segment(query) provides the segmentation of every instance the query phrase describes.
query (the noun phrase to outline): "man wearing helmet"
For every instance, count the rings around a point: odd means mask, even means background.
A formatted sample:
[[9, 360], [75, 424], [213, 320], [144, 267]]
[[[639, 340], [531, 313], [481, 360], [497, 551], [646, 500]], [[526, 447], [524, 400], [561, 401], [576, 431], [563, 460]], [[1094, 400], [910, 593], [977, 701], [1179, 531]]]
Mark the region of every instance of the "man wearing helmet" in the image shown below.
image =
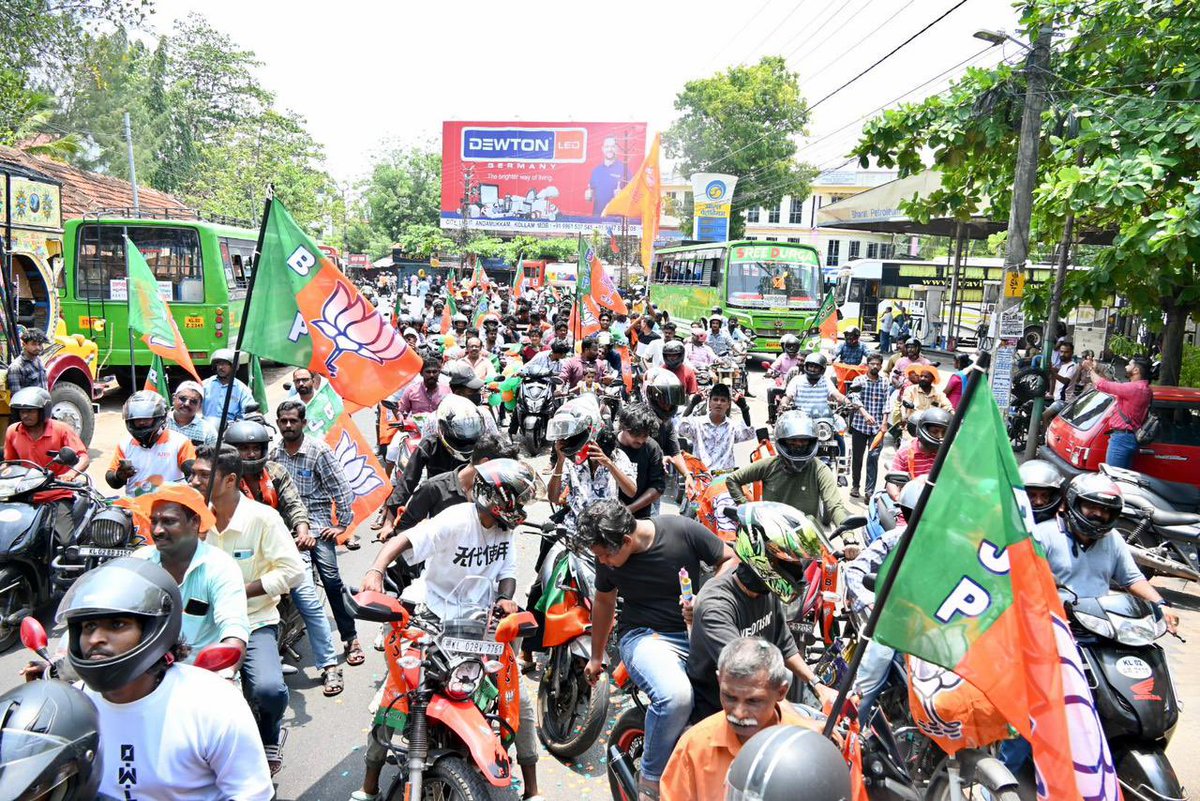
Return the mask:
[[785, 605], [794, 601], [803, 590], [805, 561], [820, 556], [820, 543], [816, 525], [805, 515], [783, 504], [759, 501], [738, 507], [738, 531], [734, 546], [739, 562], [736, 568], [708, 581], [696, 597], [692, 618], [687, 671], [693, 685], [694, 701], [693, 721], [699, 721], [721, 710], [721, 699], [716, 670], [723, 646], [749, 633], [777, 646], [788, 671], [801, 682], [812, 686], [822, 701], [833, 701], [836, 694], [832, 689], [821, 684], [801, 656], [788, 626]]
[[804, 358], [802, 366], [802, 373], [791, 380], [786, 387], [785, 393], [791, 408], [798, 409], [809, 414], [820, 414], [829, 409], [829, 401], [833, 400], [840, 404], [848, 401], [827, 375], [828, 361], [825, 356], [815, 350]]
[[[793, 334], [784, 334], [780, 339], [781, 352], [767, 369], [766, 374], [768, 378], [781, 378], [786, 380], [793, 370], [800, 369], [804, 361], [804, 357], [800, 355], [801, 345], [800, 339]], [[773, 424], [775, 420], [779, 397], [785, 395], [786, 389], [774, 387], [767, 392], [768, 422]]]
[[428, 478], [457, 469], [467, 463], [476, 442], [485, 430], [484, 415], [474, 403], [456, 394], [441, 400], [436, 415], [423, 433], [421, 443], [411, 455], [403, 473], [396, 482], [396, 487], [388, 503], [394, 507], [402, 506], [417, 488], [423, 475]]
[[[680, 381], [675, 373], [664, 367], [652, 370], [647, 374], [643, 386], [647, 405], [659, 419], [659, 426], [656, 438], [664, 457], [685, 480], [687, 490], [691, 492], [693, 481], [688, 466], [683, 457], [676, 430], [675, 417], [683, 404], [687, 390], [687, 384]], [[689, 411], [701, 398], [698, 388], [692, 395], [688, 407]], [[651, 513], [657, 514], [657, 501]]]
[[[704, 716], [682, 736], [670, 757], [660, 787], [662, 801], [723, 801], [726, 797], [725, 776], [744, 743], [759, 732], [778, 725], [801, 726], [819, 733], [821, 724], [802, 716], [785, 700], [791, 683], [791, 675], [777, 644], [758, 636], [744, 636], [735, 630], [730, 637], [719, 643], [719, 659], [714, 661], [709, 672], [720, 703], [710, 714]], [[695, 632], [693, 628], [693, 653], [695, 648]], [[793, 798], [808, 798], [805, 793]]]
[[569, 400], [554, 414], [547, 426], [547, 440], [554, 443], [555, 458], [547, 492], [549, 498], [556, 502], [565, 497], [568, 512], [563, 521], [569, 530], [574, 530], [578, 516], [587, 506], [599, 499], [618, 497], [618, 491], [630, 497], [636, 492], [636, 472], [627, 455], [617, 445], [616, 438], [610, 430], [603, 429], [601, 413], [594, 395]]
[[125, 488], [126, 495], [137, 496], [151, 491], [165, 483], [182, 481], [196, 455], [195, 446], [184, 435], [166, 428], [167, 409], [163, 398], [154, 391], [140, 390], [129, 397], [123, 408], [123, 416], [128, 436], [118, 444], [105, 478], [109, 486], [115, 489]]
[[789, 410], [780, 415], [774, 429], [774, 439], [779, 455], [760, 460], [727, 475], [725, 485], [733, 501], [739, 505], [747, 502], [741, 485], [762, 481], [762, 500], [784, 503], [817, 520], [827, 518], [839, 525], [849, 514], [842, 499], [832, 470], [815, 457], [818, 441], [812, 418], [799, 410]]
[[232, 684], [213, 673], [183, 663], [190, 649], [181, 637], [184, 606], [177, 582], [162, 568], [143, 559], [123, 558], [108, 562], [78, 579], [59, 605], [56, 621], [67, 625], [68, 659], [98, 711], [100, 736], [98, 762], [105, 766], [99, 788], [101, 795], [114, 798], [272, 799], [274, 791], [264, 749], [256, 733], [253, 715]]
[[733, 348], [733, 341], [730, 335], [724, 331], [725, 319], [717, 313], [710, 317], [708, 324], [707, 344], [717, 357], [724, 357], [730, 354]]
[[[255, 401], [247, 385], [236, 377], [234, 367], [235, 352], [228, 348], [221, 348], [214, 351], [210, 360], [215, 373], [203, 382], [204, 393], [203, 414], [220, 425], [227, 394], [232, 392], [225, 424], [241, 419], [244, 415], [246, 405]], [[246, 359], [238, 353], [239, 363], [244, 364]]]
[[1019, 473], [1032, 509], [1035, 523], [1042, 523], [1052, 519], [1059, 513], [1063, 499], [1063, 486], [1066, 482], [1061, 472], [1052, 463], [1039, 459], [1032, 459], [1020, 464]]
[[0, 774], [5, 780], [5, 798], [39, 801], [90, 801], [97, 797], [103, 766], [98, 758], [99, 738], [99, 715], [95, 705], [80, 689], [61, 681], [32, 681], [11, 689], [0, 696]]
[[167, 429], [178, 432], [186, 437], [195, 445], [214, 444], [217, 436], [215, 423], [204, 416], [201, 411], [205, 391], [200, 383], [188, 380], [179, 384], [172, 397], [173, 408], [167, 419]]
[[904, 344], [902, 352], [895, 354], [889, 362], [889, 369], [899, 369], [903, 372], [915, 364], [929, 366], [931, 362], [922, 355], [922, 346], [919, 339], [911, 337]]
[[700, 392], [698, 379], [695, 369], [686, 360], [686, 348], [683, 342], [672, 339], [664, 342], [661, 349], [661, 356], [662, 360], [661, 369], [667, 370], [675, 376], [682, 385], [684, 393], [689, 397], [696, 396]]
[[913, 437], [896, 452], [891, 465], [892, 470], [906, 473], [912, 478], [928, 475], [931, 470], [949, 425], [951, 418], [947, 411], [934, 407], [913, 415], [908, 422], [914, 431]]
[[1080, 473], [1068, 483], [1063, 503], [1063, 512], [1035, 526], [1032, 534], [1044, 550], [1057, 584], [1079, 598], [1104, 596], [1114, 586], [1159, 606], [1162, 610], [1170, 632], [1176, 632], [1179, 619], [1152, 584], [1145, 579], [1123, 538], [1113, 528], [1124, 507], [1120, 486], [1102, 473]]
[[465, 342], [469, 321], [465, 314], [460, 312], [452, 316], [452, 333], [456, 342], [460, 343]]
[[726, 780], [726, 801], [794, 801], [801, 798], [805, 801], [844, 801], [854, 797], [849, 767], [837, 745], [812, 729], [789, 725], [782, 725], [755, 735], [741, 748], [731, 764]]
[[[17, 418], [16, 424], [9, 426], [5, 434], [4, 460], [26, 460], [45, 468], [55, 475], [69, 479], [86, 470], [90, 460], [86, 447], [72, 427], [49, 416], [53, 401], [48, 391], [39, 387], [27, 387], [12, 394], [9, 407]], [[73, 493], [66, 489], [43, 491], [35, 495], [34, 500], [39, 503], [72, 499]], [[52, 455], [64, 448], [71, 448], [77, 453], [78, 460], [72, 468], [55, 460]]]
[[[359, 584], [362, 591], [383, 591], [383, 576], [389, 565], [403, 554], [408, 564], [426, 564], [414, 593], [424, 601], [417, 613], [443, 618], [452, 599], [459, 582], [469, 576], [484, 576], [494, 583], [500, 609], [507, 615], [519, 611], [513, 599], [516, 589], [516, 563], [513, 532], [525, 519], [527, 506], [537, 500], [542, 493], [541, 482], [533, 468], [516, 459], [493, 459], [476, 465], [467, 496], [468, 502], [456, 504], [407, 530], [397, 532], [381, 550]], [[537, 795], [536, 761], [538, 757], [533, 709], [528, 693], [521, 693], [521, 720], [516, 739], [517, 763], [522, 766], [525, 798]], [[369, 797], [377, 797], [384, 753], [368, 751], [367, 772], [361, 793]]]

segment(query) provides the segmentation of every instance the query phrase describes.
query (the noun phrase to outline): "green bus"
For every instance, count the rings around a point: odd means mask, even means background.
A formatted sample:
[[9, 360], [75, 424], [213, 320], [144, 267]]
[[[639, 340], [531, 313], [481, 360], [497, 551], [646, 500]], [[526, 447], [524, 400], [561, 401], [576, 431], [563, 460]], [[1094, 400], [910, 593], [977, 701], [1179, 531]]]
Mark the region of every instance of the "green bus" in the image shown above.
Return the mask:
[[733, 241], [722, 243], [706, 243], [666, 248], [656, 251], [650, 273], [650, 301], [682, 322], [692, 322], [708, 316], [715, 305], [757, 335], [755, 352], [773, 353], [780, 351], [779, 339], [787, 332], [804, 337], [815, 324], [814, 317], [824, 297], [823, 278], [819, 253], [810, 245], [782, 242]]
[[[152, 354], [138, 336], [131, 341], [128, 325], [127, 271], [124, 238], [126, 234], [144, 256], [158, 282], [160, 296], [170, 304], [177, 325], [196, 366], [209, 365], [212, 351], [234, 345], [251, 272], [257, 237], [254, 229], [203, 220], [136, 216], [108, 217], [100, 216], [68, 221], [65, 226], [62, 313], [69, 332], [82, 334], [98, 343], [101, 362], [111, 368], [129, 367], [131, 361], [139, 367], [150, 365]], [[121, 382], [129, 380], [129, 370], [116, 370]]]

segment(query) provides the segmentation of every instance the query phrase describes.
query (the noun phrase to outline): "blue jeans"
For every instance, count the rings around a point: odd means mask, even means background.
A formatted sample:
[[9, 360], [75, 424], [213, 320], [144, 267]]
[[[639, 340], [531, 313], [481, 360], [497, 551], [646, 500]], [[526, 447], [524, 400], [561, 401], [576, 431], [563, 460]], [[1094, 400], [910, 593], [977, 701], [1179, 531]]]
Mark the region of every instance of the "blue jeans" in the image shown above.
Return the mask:
[[355, 619], [346, 606], [343, 591], [343, 584], [337, 564], [336, 542], [318, 537], [316, 539], [316, 547], [310, 552], [316, 564], [317, 571], [322, 583], [342, 641], [349, 642], [357, 637]]
[[243, 692], [252, 709], [256, 711], [260, 736], [264, 745], [278, 745], [281, 723], [288, 704], [289, 692], [283, 678], [276, 625], [268, 625], [254, 630], [251, 634], [241, 669]]
[[303, 620], [308, 634], [315, 665], [321, 669], [336, 665], [337, 657], [328, 620], [325, 613], [324, 605], [311, 576], [311, 571], [307, 566], [311, 564], [311, 557], [309, 551], [301, 551], [301, 555], [306, 567], [303, 583], [291, 591], [292, 600]]
[[1133, 460], [1138, 451], [1138, 447], [1135, 432], [1121, 430], [1110, 432], [1105, 461], [1110, 466], [1127, 469], [1131, 469]]
[[886, 355], [890, 352], [891, 338], [890, 331], [880, 331], [879, 339], [880, 351], [881, 353]]
[[625, 633], [620, 642], [620, 656], [634, 682], [650, 699], [646, 717], [641, 773], [647, 780], [659, 781], [675, 746], [687, 726], [693, 704], [693, 690], [686, 672], [689, 643], [687, 632], [659, 633], [647, 628], [634, 628]]
[[900, 657], [894, 649], [870, 639], [855, 679], [855, 687], [862, 697], [859, 707], [859, 720], [865, 726], [869, 722], [870, 714], [880, 694], [887, 685], [892, 675], [892, 667]]

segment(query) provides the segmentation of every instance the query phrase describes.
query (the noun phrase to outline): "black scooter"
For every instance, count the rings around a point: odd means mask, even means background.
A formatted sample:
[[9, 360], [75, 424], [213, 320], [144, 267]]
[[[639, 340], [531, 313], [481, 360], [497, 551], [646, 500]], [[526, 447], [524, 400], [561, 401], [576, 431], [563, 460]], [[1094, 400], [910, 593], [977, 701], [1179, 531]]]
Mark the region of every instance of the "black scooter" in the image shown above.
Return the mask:
[[514, 416], [515, 430], [521, 434], [527, 451], [530, 456], [538, 456], [546, 440], [547, 424], [557, 407], [556, 390], [562, 381], [551, 367], [540, 365], [529, 365], [521, 374], [522, 381], [517, 390], [516, 405]]
[[1154, 641], [1166, 633], [1166, 622], [1159, 607], [1131, 595], [1113, 594], [1097, 598], [1078, 598], [1065, 604], [1083, 659], [1085, 679], [1090, 686], [1125, 800], [1183, 801], [1184, 791], [1165, 753], [1179, 715], [1179, 707], [1164, 650]]
[[1200, 490], [1191, 485], [1174, 483], [1133, 471], [1102, 464], [1101, 471], [1118, 484], [1122, 492], [1124, 507], [1115, 527], [1129, 545], [1136, 561], [1147, 576], [1163, 575], [1200, 582]]

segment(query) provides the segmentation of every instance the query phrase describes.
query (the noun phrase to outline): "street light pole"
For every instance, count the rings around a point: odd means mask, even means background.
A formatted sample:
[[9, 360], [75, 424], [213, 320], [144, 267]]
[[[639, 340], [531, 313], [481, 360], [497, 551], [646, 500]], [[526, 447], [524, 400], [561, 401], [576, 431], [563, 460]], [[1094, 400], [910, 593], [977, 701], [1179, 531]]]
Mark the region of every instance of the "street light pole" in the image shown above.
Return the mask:
[[1022, 120], [1008, 226], [1003, 287], [993, 318], [997, 332], [993, 346], [992, 388], [1002, 409], [1007, 407], [1017, 338], [999, 336], [1006, 313], [1021, 306], [1021, 293], [1010, 288], [1022, 287], [1021, 279], [1028, 253], [1033, 193], [1036, 181], [1042, 112], [1045, 104], [1045, 79], [1049, 62], [1052, 31], [1050, 25], [1043, 25], [1028, 52], [1025, 68], [1027, 87]]

